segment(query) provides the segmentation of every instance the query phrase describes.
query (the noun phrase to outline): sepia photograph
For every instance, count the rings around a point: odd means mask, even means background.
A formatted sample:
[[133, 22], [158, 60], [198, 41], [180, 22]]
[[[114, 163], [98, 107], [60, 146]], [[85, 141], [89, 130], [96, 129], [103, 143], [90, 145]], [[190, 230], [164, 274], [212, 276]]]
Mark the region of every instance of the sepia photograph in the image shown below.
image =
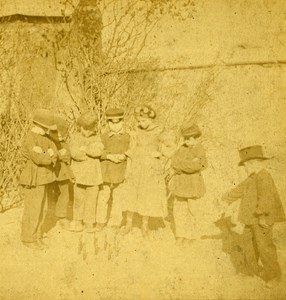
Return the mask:
[[286, 0], [0, 0], [0, 300], [286, 300]]

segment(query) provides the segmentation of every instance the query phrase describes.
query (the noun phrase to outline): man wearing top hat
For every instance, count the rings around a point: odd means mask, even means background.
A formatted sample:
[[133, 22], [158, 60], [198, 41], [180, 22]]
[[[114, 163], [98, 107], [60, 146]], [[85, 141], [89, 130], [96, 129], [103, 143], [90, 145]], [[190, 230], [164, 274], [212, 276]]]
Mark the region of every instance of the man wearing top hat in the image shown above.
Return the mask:
[[[277, 283], [281, 276], [281, 272], [277, 257], [277, 253], [276, 248], [273, 242], [272, 235], [273, 223], [285, 221], [285, 215], [282, 204], [273, 179], [269, 173], [264, 167], [263, 162], [268, 158], [263, 155], [262, 147], [258, 145], [241, 149], [239, 152], [241, 158], [239, 165], [245, 168], [248, 177], [236, 187], [221, 198], [229, 204], [236, 200], [241, 199], [238, 218], [241, 223], [245, 224], [245, 228], [243, 234], [243, 246], [245, 261], [251, 273], [263, 278], [267, 284], [267, 287], [272, 287], [274, 283]], [[258, 263], [259, 258], [264, 268], [261, 268]]]
[[96, 216], [97, 226], [96, 225], [97, 230], [101, 230], [107, 222], [108, 204], [112, 197], [112, 202], [110, 212], [110, 216], [108, 221], [108, 225], [116, 229], [120, 227], [122, 219], [122, 200], [120, 194], [120, 187], [125, 178], [127, 163], [127, 157], [125, 154], [129, 148], [130, 138], [129, 134], [124, 131], [124, 110], [117, 108], [111, 108], [106, 111], [106, 118], [108, 129], [101, 137], [102, 142], [104, 146], [104, 151], [101, 157], [101, 167], [103, 180], [103, 184], [99, 193], [98, 203]]

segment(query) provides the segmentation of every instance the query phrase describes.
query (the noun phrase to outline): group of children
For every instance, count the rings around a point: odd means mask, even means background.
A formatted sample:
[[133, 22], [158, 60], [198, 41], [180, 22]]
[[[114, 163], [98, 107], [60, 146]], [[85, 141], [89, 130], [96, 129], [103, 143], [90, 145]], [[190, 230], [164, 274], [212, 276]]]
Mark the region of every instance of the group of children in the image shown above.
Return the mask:
[[[33, 124], [23, 143], [22, 153], [26, 159], [26, 164], [20, 178], [23, 192], [24, 208], [22, 226], [22, 241], [24, 245], [36, 249], [44, 249], [41, 228], [44, 220], [50, 183], [56, 182], [58, 197], [55, 214], [59, 219], [60, 226], [68, 230], [77, 232], [84, 231], [89, 232], [100, 231], [107, 225], [117, 233], [124, 235], [132, 231], [134, 214], [139, 214], [142, 218], [142, 235], [146, 238], [149, 234], [149, 217], [166, 219], [168, 212], [168, 202], [167, 191], [174, 196], [173, 214], [176, 238], [179, 244], [185, 244], [197, 238], [196, 221], [196, 203], [205, 193], [205, 185], [201, 172], [208, 166], [205, 151], [199, 140], [201, 132], [198, 126], [190, 121], [185, 121], [181, 128], [182, 141], [178, 144], [155, 122], [156, 112], [149, 106], [144, 105], [136, 108], [134, 112], [138, 124], [135, 130], [129, 134], [124, 130], [124, 111], [116, 108], [106, 110], [107, 131], [102, 134], [98, 134], [98, 120], [95, 114], [88, 112], [81, 115], [77, 121], [78, 130], [68, 141], [68, 125], [66, 121], [48, 110], [42, 109], [36, 110], [33, 119]], [[250, 270], [268, 282], [279, 279], [281, 274], [278, 262], [276, 249], [272, 239], [272, 228], [274, 223], [286, 220], [281, 202], [271, 175], [264, 169], [262, 163], [264, 159], [261, 146], [251, 146], [240, 151], [241, 160], [239, 164], [245, 167], [249, 177], [230, 192], [222, 197], [228, 204], [237, 199], [241, 199], [239, 218], [245, 226], [243, 235], [247, 237], [244, 243], [244, 255]], [[73, 218], [71, 222], [67, 219], [68, 204], [70, 200], [71, 185], [74, 189]], [[126, 225], [122, 227], [123, 212], [126, 212]], [[166, 165], [170, 162], [169, 174], [166, 178]], [[263, 266], [262, 270], [258, 263], [259, 257]]]

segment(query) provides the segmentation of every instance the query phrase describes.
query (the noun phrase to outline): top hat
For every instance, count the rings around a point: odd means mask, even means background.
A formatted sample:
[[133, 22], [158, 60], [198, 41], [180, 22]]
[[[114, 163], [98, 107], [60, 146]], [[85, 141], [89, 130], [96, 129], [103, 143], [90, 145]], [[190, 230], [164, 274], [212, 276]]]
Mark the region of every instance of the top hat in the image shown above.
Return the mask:
[[181, 127], [181, 134], [185, 137], [192, 137], [197, 138], [201, 136], [201, 132], [198, 126], [195, 124], [190, 120], [186, 121], [185, 121]]
[[52, 130], [57, 130], [57, 126], [56, 126], [53, 113], [49, 110], [45, 109], [36, 109], [32, 120], [34, 123], [39, 125], [45, 128]]
[[116, 108], [111, 108], [107, 110], [105, 114], [106, 115], [106, 119], [109, 121], [114, 122], [112, 123], [117, 123], [121, 121], [124, 117], [124, 111], [122, 109]]
[[269, 157], [265, 157], [263, 153], [262, 146], [258, 145], [253, 145], [255, 146], [250, 146], [239, 150], [240, 159], [241, 159], [239, 163], [240, 167], [242, 165], [247, 161], [255, 159], [261, 160], [265, 160], [270, 158]]

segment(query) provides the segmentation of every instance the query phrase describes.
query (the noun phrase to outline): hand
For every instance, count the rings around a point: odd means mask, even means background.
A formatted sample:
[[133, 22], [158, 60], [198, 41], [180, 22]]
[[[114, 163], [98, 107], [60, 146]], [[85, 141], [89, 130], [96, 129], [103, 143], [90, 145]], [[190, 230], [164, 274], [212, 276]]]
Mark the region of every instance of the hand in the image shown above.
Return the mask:
[[126, 155], [124, 154], [117, 154], [117, 158], [122, 162], [122, 161], [126, 160]]
[[160, 158], [162, 154], [161, 153], [157, 151], [153, 151], [152, 153], [151, 151], [151, 156], [154, 158]]
[[55, 156], [55, 154], [53, 150], [54, 149], [49, 148], [47, 151], [47, 152], [51, 157]]
[[260, 215], [258, 218], [258, 223], [261, 227], [265, 228], [269, 228], [269, 226], [266, 221], [266, 217], [264, 215]]
[[43, 152], [42, 148], [38, 146], [34, 146], [32, 150], [35, 152], [41, 154], [39, 153], [43, 153]]
[[60, 155], [64, 156], [67, 152], [68, 151], [64, 148], [63, 148], [59, 150]]
[[86, 152], [87, 148], [86, 146], [82, 146], [79, 148], [82, 152]]
[[115, 163], [120, 163], [121, 161], [116, 154], [108, 154], [107, 156], [107, 160], [109, 160]]

